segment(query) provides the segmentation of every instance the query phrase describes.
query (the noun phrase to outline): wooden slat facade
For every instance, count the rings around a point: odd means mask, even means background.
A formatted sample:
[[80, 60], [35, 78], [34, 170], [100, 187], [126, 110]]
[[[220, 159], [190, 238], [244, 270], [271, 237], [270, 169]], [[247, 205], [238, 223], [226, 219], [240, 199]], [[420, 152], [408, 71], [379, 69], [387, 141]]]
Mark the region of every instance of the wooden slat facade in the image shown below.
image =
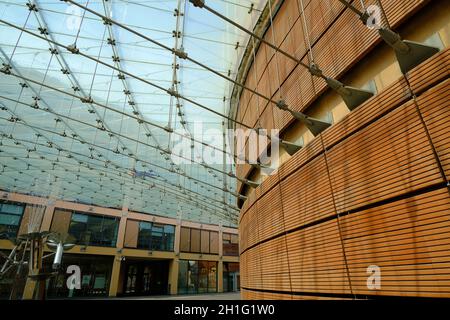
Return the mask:
[[[283, 164], [275, 175], [271, 176], [249, 194], [241, 209], [239, 232], [242, 299], [317, 299], [374, 298], [378, 296], [450, 297], [450, 79], [450, 49], [446, 48], [392, 83], [317, 137]], [[328, 75], [340, 77], [379, 43], [379, 37], [357, 22], [355, 17], [337, 1], [312, 1], [306, 1], [306, 15], [315, 58]], [[282, 96], [294, 110], [303, 111], [325, 91], [325, 84], [312, 78], [302, 68], [298, 68], [266, 46], [261, 46], [247, 78], [247, 85], [270, 97]], [[300, 58], [307, 59], [303, 30], [297, 1], [286, 0], [273, 21], [274, 38], [284, 49]], [[238, 119], [255, 126], [258, 116], [266, 128], [285, 129], [292, 120], [291, 116], [268, 107], [256, 114], [253, 95], [244, 92], [241, 96]], [[416, 0], [400, 1], [382, 0], [391, 26], [398, 26], [429, 2]], [[381, 289], [369, 289], [367, 268], [373, 264], [381, 268]], [[251, 166], [238, 166], [237, 174], [247, 178]], [[272, 42], [272, 28], [264, 36]]]

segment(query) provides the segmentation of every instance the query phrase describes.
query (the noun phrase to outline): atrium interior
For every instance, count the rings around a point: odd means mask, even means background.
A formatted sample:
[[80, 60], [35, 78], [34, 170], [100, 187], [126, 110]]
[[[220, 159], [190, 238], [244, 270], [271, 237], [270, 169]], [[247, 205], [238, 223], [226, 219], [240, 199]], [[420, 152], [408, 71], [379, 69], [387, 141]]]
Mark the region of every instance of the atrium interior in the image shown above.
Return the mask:
[[0, 0], [0, 299], [155, 298], [246, 299], [375, 299], [385, 297], [450, 298], [450, 266], [450, 89], [450, 7], [447, 1], [405, 0]]

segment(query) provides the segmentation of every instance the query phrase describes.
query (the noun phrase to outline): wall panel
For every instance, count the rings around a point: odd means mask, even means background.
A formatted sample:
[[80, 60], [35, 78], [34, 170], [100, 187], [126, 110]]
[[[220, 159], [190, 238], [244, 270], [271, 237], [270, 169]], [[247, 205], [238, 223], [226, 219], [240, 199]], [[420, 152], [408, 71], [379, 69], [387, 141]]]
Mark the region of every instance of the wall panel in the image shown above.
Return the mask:
[[[450, 190], [447, 184], [450, 179], [450, 97], [449, 92], [450, 52], [448, 48], [421, 64], [402, 77], [391, 80], [389, 85], [320, 135], [282, 164], [275, 175], [268, 177], [256, 190], [251, 190], [241, 210], [239, 228], [241, 284], [243, 299], [362, 299], [383, 296], [450, 297]], [[380, 40], [377, 34], [361, 25], [356, 16], [347, 10], [337, 1], [312, 1], [305, 1], [309, 35], [312, 40], [314, 57], [327, 74], [339, 78], [376, 47]], [[290, 64], [287, 59], [265, 46], [257, 59], [258, 73], [258, 87], [278, 99], [283, 97], [294, 110], [304, 111], [326, 90], [322, 79], [313, 79], [304, 69]], [[283, 48], [308, 62], [300, 10], [294, 11], [294, 1], [286, 1], [274, 21], [274, 31]], [[382, 0], [391, 26], [397, 27], [428, 2], [416, 0], [398, 1]], [[293, 118], [286, 113], [268, 109], [275, 119], [271, 122], [262, 109], [261, 122], [268, 127], [286, 128]], [[374, 265], [381, 268], [381, 289], [367, 288], [367, 268]], [[250, 167], [239, 166], [237, 172], [243, 176], [249, 175]], [[256, 124], [254, 116], [247, 113], [243, 116]], [[281, 91], [278, 93], [278, 74], [281, 74]], [[267, 40], [271, 39], [271, 29], [264, 35]]]

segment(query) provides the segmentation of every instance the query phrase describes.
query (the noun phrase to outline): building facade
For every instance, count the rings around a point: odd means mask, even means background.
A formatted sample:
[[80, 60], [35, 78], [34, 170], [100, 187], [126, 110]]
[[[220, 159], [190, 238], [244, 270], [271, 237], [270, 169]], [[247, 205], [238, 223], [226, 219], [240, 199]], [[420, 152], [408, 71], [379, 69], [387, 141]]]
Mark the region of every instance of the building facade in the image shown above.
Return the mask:
[[[274, 174], [264, 176], [256, 166], [238, 165], [238, 176], [261, 183], [255, 190], [239, 183], [238, 191], [249, 199], [240, 203], [241, 209], [239, 226], [242, 297], [248, 299], [310, 299], [402, 297], [450, 297], [449, 283], [450, 207], [450, 111], [449, 82], [450, 8], [446, 1], [403, 0], [363, 1], [366, 7], [376, 5], [381, 10], [383, 27], [390, 28], [406, 39], [435, 47], [435, 53], [406, 72], [402, 72], [394, 50], [383, 41], [378, 32], [365, 26], [354, 12], [338, 0], [270, 1], [255, 30], [268, 42], [274, 44], [308, 66], [313, 62], [328, 76], [338, 79], [347, 85], [372, 92], [373, 97], [351, 110], [336, 91], [329, 89], [324, 80], [313, 76], [306, 69], [264, 43], [259, 43], [254, 54], [243, 56], [240, 77], [247, 86], [275, 100], [284, 100], [291, 109], [330, 124], [327, 129], [314, 136], [304, 123], [249, 91], [236, 91], [234, 113], [238, 120], [249, 126], [280, 130], [281, 138], [304, 146], [292, 156], [282, 151], [280, 157], [281, 165]], [[359, 10], [364, 10], [359, 0], [352, 4]]]
[[[48, 231], [62, 235], [70, 234], [72, 241], [76, 244], [74, 248], [64, 253], [61, 270], [58, 275], [50, 278], [47, 282], [47, 296], [51, 298], [104, 297], [210, 293], [239, 291], [238, 237], [236, 229], [212, 225], [203, 224], [129, 211], [126, 207], [120, 210], [37, 197], [9, 192], [1, 192], [0, 211], [0, 250], [8, 255], [15, 245], [11, 240], [22, 234], [27, 233], [27, 228], [33, 218], [33, 208], [44, 205], [45, 209], [42, 219], [38, 222], [40, 231]], [[17, 298], [30, 298], [30, 282], [26, 282], [26, 267], [21, 277], [4, 277], [0, 282], [0, 294], [2, 298], [8, 298], [14, 285]], [[68, 289], [67, 280], [73, 271], [69, 272], [69, 266], [79, 266], [81, 274], [81, 289]], [[44, 270], [51, 271], [52, 258], [44, 259]], [[46, 254], [51, 252], [47, 249]]]

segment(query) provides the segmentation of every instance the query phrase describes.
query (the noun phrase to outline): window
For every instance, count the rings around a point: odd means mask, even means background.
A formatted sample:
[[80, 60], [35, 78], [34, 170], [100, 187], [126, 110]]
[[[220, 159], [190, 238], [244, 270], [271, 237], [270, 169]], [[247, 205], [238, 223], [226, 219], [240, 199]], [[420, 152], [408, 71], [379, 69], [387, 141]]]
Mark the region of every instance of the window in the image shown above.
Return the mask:
[[195, 293], [217, 292], [217, 262], [211, 261], [202, 261], [180, 260], [179, 263], [178, 287], [178, 291], [180, 294]]
[[21, 219], [23, 215], [25, 205], [14, 204], [8, 203], [0, 203], [0, 239], [7, 239], [16, 237], [20, 226]]
[[69, 229], [69, 234], [75, 237], [77, 244], [108, 247], [115, 247], [117, 238], [119, 219], [117, 218], [93, 215], [81, 213], [74, 213], [73, 212]]
[[218, 254], [219, 249], [218, 242], [218, 237], [219, 233], [217, 231], [203, 230], [183, 227], [181, 228], [180, 247], [180, 252], [187, 252], [207, 254]]
[[238, 256], [239, 254], [238, 240], [238, 236], [235, 234], [224, 233], [223, 236], [223, 255], [228, 256]]
[[239, 267], [239, 263], [225, 262], [223, 264], [223, 291], [226, 292], [234, 292], [239, 290], [240, 288], [240, 280]]
[[164, 250], [163, 237], [163, 233], [164, 227], [165, 226], [161, 225], [154, 224], [152, 229], [151, 238], [151, 249], [154, 250], [158, 251], [159, 250]]
[[175, 230], [175, 226], [171, 225], [165, 225], [164, 228], [163, 243], [165, 243], [165, 251], [173, 251], [174, 249]]
[[138, 237], [137, 248], [144, 249], [150, 249], [151, 237], [152, 227], [152, 223], [146, 222], [140, 222], [139, 225], [139, 230]]
[[166, 225], [147, 222], [139, 222], [139, 230], [137, 244], [137, 248], [155, 251], [174, 251], [174, 244], [175, 226], [171, 225]]
[[[113, 262], [113, 257], [107, 256], [100, 256], [72, 254], [64, 253], [61, 270], [67, 270], [68, 266], [73, 265], [79, 266], [81, 270], [81, 289], [77, 290], [70, 290], [67, 286], [67, 281], [71, 274], [69, 273], [62, 272], [53, 277], [50, 277], [47, 281], [47, 296], [53, 298], [61, 298], [107, 296], [109, 291]], [[46, 270], [50, 270], [53, 259], [44, 259], [43, 263]]]

